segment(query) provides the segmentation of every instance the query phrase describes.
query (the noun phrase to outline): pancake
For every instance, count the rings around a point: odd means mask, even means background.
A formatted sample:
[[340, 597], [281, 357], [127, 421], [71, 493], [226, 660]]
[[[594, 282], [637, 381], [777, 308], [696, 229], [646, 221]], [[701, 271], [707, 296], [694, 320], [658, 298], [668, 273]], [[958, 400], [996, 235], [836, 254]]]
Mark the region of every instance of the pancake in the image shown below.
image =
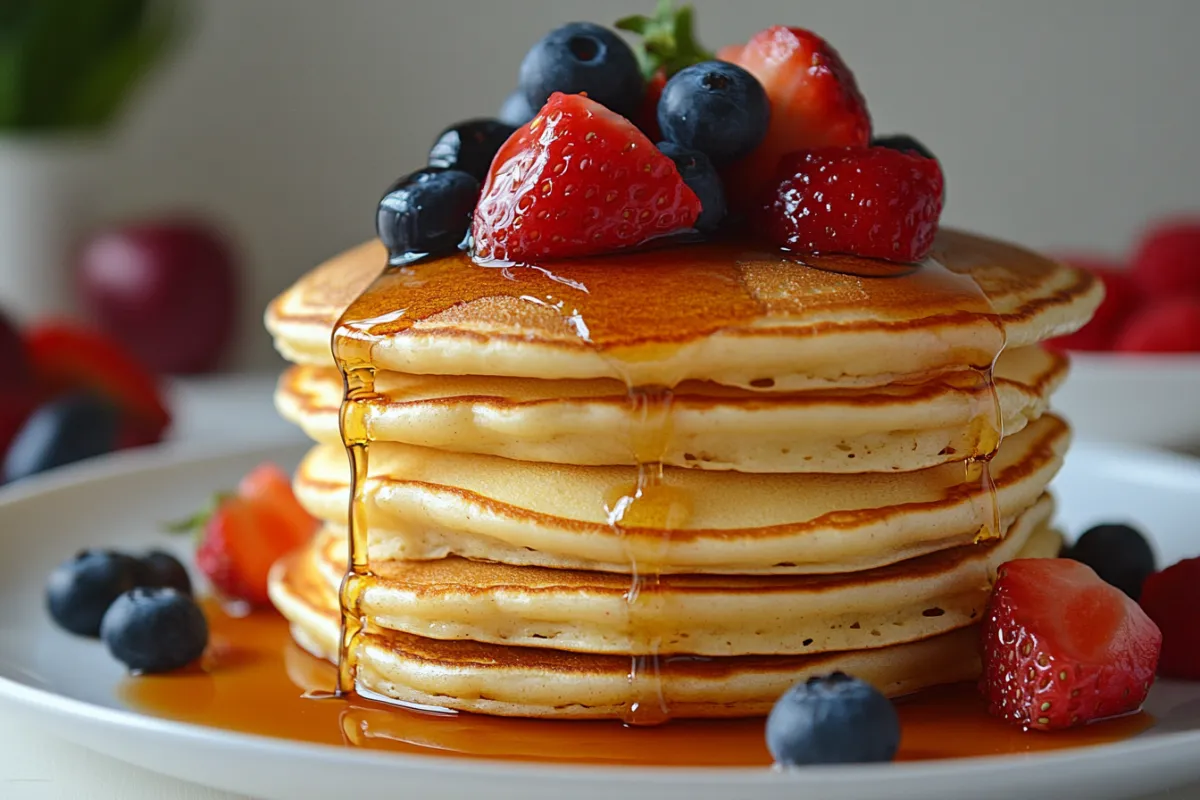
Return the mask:
[[[990, 494], [978, 483], [964, 483], [964, 465], [955, 463], [910, 473], [845, 475], [807, 473], [762, 475], [667, 468], [663, 485], [684, 517], [638, 525], [626, 519], [619, 530], [608, 523], [605, 510], [612, 498], [634, 490], [635, 468], [549, 465], [376, 442], [371, 449], [371, 474], [367, 482], [370, 557], [374, 560], [440, 558], [450, 554], [520, 565], [589, 569], [628, 573], [635, 563], [664, 572], [775, 573], [836, 573], [877, 567], [974, 540], [990, 520]], [[990, 467], [1002, 529], [1037, 501], [1060, 465], [1070, 437], [1066, 424], [1047, 414], [1004, 442]], [[341, 447], [318, 444], [303, 461], [294, 479], [297, 497], [317, 518], [345, 525], [348, 502], [348, 465]]]
[[[669, 466], [748, 472], [860, 472], [914, 470], [958, 460], [975, 445], [970, 423], [983, 412], [991, 413], [993, 398], [981, 380], [949, 380], [868, 389], [764, 395], [710, 383], [690, 382], [677, 387], [670, 400], [667, 443], [660, 458]], [[370, 439], [529, 461], [583, 465], [634, 464], [630, 433], [639, 420], [623, 383], [611, 380], [580, 381], [458, 376], [423, 376], [384, 372], [375, 375], [375, 396], [366, 402], [365, 422]], [[1004, 352], [996, 364], [995, 385], [1004, 431], [1011, 436], [1042, 414], [1067, 370], [1066, 358], [1034, 346]], [[283, 374], [275, 397], [279, 412], [319, 442], [341, 444], [338, 417], [344, 390], [341, 375], [331, 367], [297, 366]]]
[[265, 319], [280, 352], [295, 363], [330, 365], [330, 335], [347, 305], [352, 305], [341, 341], [357, 349], [373, 368], [407, 374], [500, 376], [542, 379], [617, 379], [628, 385], [674, 386], [691, 379], [767, 392], [839, 386], [878, 386], [972, 367], [985, 370], [1005, 346], [1020, 348], [1082, 327], [1100, 301], [1104, 289], [1092, 276], [1007, 244], [943, 228], [924, 266], [898, 278], [872, 279], [830, 270], [854, 270], [856, 258], [808, 257], [811, 268], [733, 243], [717, 243], [533, 266], [483, 267], [462, 253], [387, 272], [368, 295], [359, 296], [386, 264], [382, 244], [369, 242], [327, 262], [271, 303]]
[[[631, 702], [643, 689], [660, 701], [673, 718], [763, 716], [788, 687], [810, 676], [840, 670], [870, 682], [887, 695], [898, 696], [936, 685], [972, 679], [979, 675], [978, 627], [971, 626], [924, 640], [877, 649], [807, 656], [663, 657], [653, 680], [631, 679], [631, 668], [636, 662], [628, 656], [581, 654], [549, 649], [505, 646], [467, 641], [446, 641], [372, 629], [359, 638], [354, 653], [358, 691], [382, 699], [423, 706], [504, 716], [568, 718], [627, 718]], [[299, 559], [291, 558], [275, 566], [270, 585], [271, 599], [291, 624], [294, 640], [315, 656], [337, 660], [339, 624], [333, 592]]]
[[[949, 549], [890, 566], [853, 574], [793, 577], [665, 576], [641, 589], [636, 606], [629, 605], [630, 578], [616, 574], [500, 565], [452, 557], [435, 561], [374, 563], [360, 595], [360, 609], [378, 628], [432, 638], [551, 648], [583, 653], [735, 655], [768, 654], [805, 654], [884, 647], [944, 633], [977, 622], [986, 604], [996, 568], [1014, 558], [1055, 557], [1061, 548], [1061, 536], [1047, 525], [1054, 507], [1048, 496], [1017, 519], [1006, 539]], [[327, 529], [307, 554], [331, 591], [342, 583], [346, 552], [345, 532]]]

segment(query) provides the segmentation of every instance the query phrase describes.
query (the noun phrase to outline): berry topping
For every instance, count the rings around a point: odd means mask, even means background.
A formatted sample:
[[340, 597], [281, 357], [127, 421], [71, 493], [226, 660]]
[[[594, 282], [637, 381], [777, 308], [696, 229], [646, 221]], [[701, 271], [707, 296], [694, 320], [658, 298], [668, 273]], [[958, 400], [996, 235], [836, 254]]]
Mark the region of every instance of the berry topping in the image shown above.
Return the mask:
[[208, 627], [204, 614], [192, 598], [171, 588], [136, 588], [119, 596], [104, 615], [100, 634], [111, 654], [135, 673], [156, 673], [180, 668], [196, 660], [203, 654], [208, 642]]
[[928, 148], [912, 136], [900, 134], [878, 137], [871, 140], [870, 147], [881, 147], [917, 155], [930, 159], [936, 158]]
[[497, 115], [499, 122], [516, 127], [523, 126], [533, 119], [536, 114], [536, 107], [530, 105], [523, 92], [518, 89], [508, 95], [501, 106]]
[[684, 182], [696, 194], [701, 204], [702, 210], [693, 227], [700, 232], [713, 232], [719, 225], [726, 215], [726, 203], [721, 179], [715, 168], [705, 154], [696, 150], [691, 150], [669, 142], [661, 142], [658, 146], [659, 150], [673, 161]]
[[714, 59], [713, 54], [698, 43], [693, 28], [694, 20], [693, 9], [688, 5], [675, 10], [672, 0], [659, 0], [654, 17], [638, 15], [624, 18], [616, 22], [616, 28], [640, 35], [640, 45], [636, 51], [646, 81], [645, 94], [633, 120], [651, 141], [660, 141], [663, 137], [657, 120], [659, 99], [669, 78], [689, 66]]
[[898, 749], [900, 740], [900, 721], [892, 702], [869, 684], [839, 672], [823, 677], [815, 677], [793, 686], [775, 704], [767, 719], [766, 738], [768, 748], [776, 763], [785, 766], [882, 762], [892, 761]]
[[1181, 352], [1200, 352], [1200, 297], [1181, 296], [1172, 298], [1164, 298], [1145, 305], [1131, 316], [1114, 341], [1114, 350], [1126, 352], [1160, 353]]
[[298, 503], [284, 474], [275, 465], [263, 464], [246, 476], [239, 486], [238, 494], [219, 498], [214, 508], [171, 526], [174, 532], [198, 531], [199, 541], [196, 553], [196, 565], [225, 600], [265, 606], [269, 601], [267, 590], [268, 573], [275, 561], [308, 541], [318, 524]]
[[1181, 561], [1149, 577], [1144, 585], [1140, 602], [1147, 615], [1157, 624], [1162, 633], [1162, 652], [1158, 667], [1159, 674], [1166, 677], [1200, 682], [1200, 557]]
[[1094, 256], [1069, 254], [1060, 256], [1059, 260], [1072, 266], [1091, 272], [1104, 283], [1105, 297], [1089, 322], [1082, 328], [1074, 333], [1051, 340], [1051, 346], [1065, 350], [1092, 351], [1106, 350], [1111, 348], [1118, 333], [1126, 321], [1137, 308], [1140, 301], [1138, 289], [1129, 272], [1110, 260]]
[[761, 145], [746, 159], [729, 167], [726, 173], [727, 187], [733, 205], [739, 210], [753, 204], [773, 177], [781, 157], [792, 152], [833, 146], [860, 147], [868, 145], [871, 134], [871, 123], [865, 102], [850, 71], [835, 50], [823, 39], [807, 30], [779, 26], [760, 31], [743, 47], [726, 48], [718, 56], [745, 68], [759, 80], [770, 99], [771, 117], [768, 132]]
[[758, 219], [758, 226], [768, 242], [792, 251], [804, 253], [840, 253], [913, 263], [924, 258], [932, 247], [942, 206], [943, 178], [939, 164], [933, 160], [885, 148], [846, 148], [836, 147], [791, 154], [782, 159]]
[[116, 449], [120, 427], [120, 414], [110, 401], [93, 393], [83, 392], [64, 396], [49, 402], [39, 408], [29, 417], [13, 439], [3, 460], [3, 478], [5, 482], [18, 480], [47, 470], [104, 454]]
[[1132, 268], [1135, 280], [1148, 295], [1165, 298], [1169, 298], [1184, 294], [1200, 297], [1200, 218], [1167, 220], [1147, 231], [1143, 236], [1133, 257]]
[[154, 550], [137, 559], [137, 587], [172, 588], [184, 594], [192, 595], [193, 590], [189, 574], [181, 562], [172, 555], [164, 551]]
[[1093, 569], [1101, 579], [1122, 591], [1135, 600], [1139, 598], [1144, 580], [1156, 570], [1155, 556], [1149, 544], [1140, 532], [1128, 525], [1111, 523], [1095, 526], [1084, 532], [1068, 552], [1068, 557], [1087, 565]]
[[1030, 729], [1055, 730], [1136, 711], [1144, 701], [1153, 680], [1162, 640], [1159, 629], [1133, 600], [1098, 577], [1088, 566], [1067, 559], [1022, 559], [1002, 565], [983, 622], [983, 676], [980, 684], [991, 714]]
[[770, 104], [760, 83], [745, 69], [725, 62], [708, 61], [685, 68], [669, 79], [663, 91], [658, 106], [658, 124], [665, 139], [681, 146], [703, 152], [717, 163], [725, 163], [746, 156], [760, 144], [766, 134], [770, 117]]
[[56, 623], [68, 631], [81, 636], [99, 636], [102, 618], [116, 598], [137, 585], [138, 569], [137, 561], [129, 556], [109, 550], [84, 550], [58, 566], [49, 576], [46, 586], [46, 599], [49, 612]]
[[39, 382], [53, 393], [80, 391], [92, 391], [108, 399], [121, 413], [121, 445], [159, 441], [170, 422], [170, 416], [156, 378], [141, 363], [114, 340], [98, 332], [69, 323], [46, 322], [26, 330], [26, 342]]
[[515, 261], [596, 254], [642, 244], [647, 240], [692, 227], [701, 212], [700, 200], [684, 182], [671, 160], [658, 151], [633, 124], [585, 96], [555, 94], [529, 125], [519, 129], [498, 152], [475, 213], [473, 229], [475, 252], [481, 258]]
[[613, 31], [591, 23], [574, 22], [551, 31], [527, 53], [520, 66], [518, 85], [531, 107], [540, 108], [556, 92], [567, 94], [585, 94], [594, 101], [625, 117], [631, 117], [636, 111], [642, 99], [644, 84], [637, 58], [627, 43]]
[[440, 134], [431, 149], [428, 160], [428, 166], [464, 172], [482, 182], [486, 176], [496, 152], [511, 135], [517, 127], [532, 118], [532, 114], [524, 122], [512, 125], [492, 119], [476, 119], [465, 121], [447, 129]]
[[479, 180], [462, 171], [430, 167], [413, 173], [398, 180], [379, 202], [376, 220], [377, 233], [387, 249], [392, 264], [403, 264], [431, 254], [445, 254], [458, 248], [465, 240], [479, 193]]

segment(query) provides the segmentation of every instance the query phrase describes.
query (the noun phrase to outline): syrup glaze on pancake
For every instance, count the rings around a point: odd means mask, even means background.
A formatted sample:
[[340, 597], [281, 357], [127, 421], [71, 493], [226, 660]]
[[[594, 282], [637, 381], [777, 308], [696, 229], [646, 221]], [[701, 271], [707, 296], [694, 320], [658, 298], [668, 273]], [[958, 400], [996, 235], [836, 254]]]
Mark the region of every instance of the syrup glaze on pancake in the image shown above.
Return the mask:
[[[1002, 536], [1003, 527], [988, 466], [1003, 437], [1002, 419], [992, 377], [993, 365], [1008, 340], [1023, 344], [1076, 327], [1101, 295], [1092, 279], [1021, 250], [945, 231], [930, 261], [894, 279], [852, 276], [855, 259], [814, 257], [801, 264], [725, 242], [546, 265], [478, 265], [463, 254], [385, 271], [343, 312], [332, 337], [334, 357], [346, 380], [339, 427], [351, 461], [348, 570], [340, 591], [339, 691], [352, 691], [360, 675], [356, 661], [372, 634], [360, 601], [373, 580], [368, 554], [367, 485], [370, 439], [367, 421], [379, 368], [423, 374], [476, 374], [557, 379], [615, 377], [625, 382], [635, 423], [629, 432], [629, 452], [637, 467], [637, 479], [604, 492], [607, 523], [619, 536], [630, 530], [658, 529], [663, 549], [688, 513], [689, 498], [662, 482], [664, 456], [671, 438], [670, 391], [688, 378], [766, 391], [833, 386], [885, 385], [900, 379], [924, 380], [951, 370], [973, 377], [984, 390], [968, 427], [965, 480], [982, 487], [976, 509], [982, 538]], [[624, 717], [634, 724], [662, 722], [671, 715], [664, 665], [658, 656], [661, 633], [635, 612], [660, 590], [659, 553], [629, 549], [630, 638], [639, 641], [627, 671]]]
[[[991, 402], [987, 387], [976, 380], [961, 381], [956, 373], [929, 382], [870, 388], [764, 394], [707, 382], [689, 381], [674, 389], [668, 413], [673, 434], [662, 459], [667, 466], [760, 473], [908, 471], [954, 461], [971, 445], [969, 425], [982, 403]], [[575, 465], [633, 464], [626, 440], [613, 433], [628, 430], [633, 422], [626, 387], [616, 380], [547, 380], [469, 376], [426, 376], [376, 372], [376, 398], [366, 404], [365, 422], [371, 441], [394, 442], [457, 452], [494, 455], [516, 460]], [[997, 362], [995, 377], [1005, 432], [1013, 435], [1042, 414], [1067, 371], [1066, 358], [1036, 346], [1006, 350]], [[319, 442], [341, 444], [338, 417], [344, 390], [341, 376], [331, 367], [296, 365], [283, 374], [275, 396], [279, 412]]]

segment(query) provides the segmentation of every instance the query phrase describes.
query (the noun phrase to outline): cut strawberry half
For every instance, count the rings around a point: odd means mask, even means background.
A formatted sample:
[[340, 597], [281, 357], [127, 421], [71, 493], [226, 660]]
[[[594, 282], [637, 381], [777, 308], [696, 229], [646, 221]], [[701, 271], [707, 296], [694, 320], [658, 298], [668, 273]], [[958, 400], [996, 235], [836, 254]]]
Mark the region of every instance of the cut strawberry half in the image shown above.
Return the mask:
[[511, 261], [575, 257], [619, 250], [692, 227], [702, 208], [698, 197], [685, 184], [672, 161], [661, 153], [631, 122], [583, 96], [554, 93], [532, 122], [516, 131], [495, 157], [473, 219], [474, 250], [480, 258]]
[[1057, 730], [1139, 710], [1152, 684], [1163, 640], [1158, 627], [1129, 596], [1101, 580], [1090, 567], [1067, 559], [1021, 559], [1002, 565], [983, 622], [983, 649], [984, 671], [980, 686], [993, 715], [1030, 729]]
[[765, 139], [750, 156], [728, 167], [724, 174], [728, 194], [734, 210], [743, 210], [754, 203], [774, 174], [782, 156], [797, 151], [833, 146], [866, 147], [871, 140], [871, 121], [866, 104], [853, 75], [835, 49], [822, 38], [804, 29], [778, 26], [761, 31], [740, 47], [726, 47], [719, 52], [719, 57], [743, 67], [760, 80], [771, 102], [771, 122]]

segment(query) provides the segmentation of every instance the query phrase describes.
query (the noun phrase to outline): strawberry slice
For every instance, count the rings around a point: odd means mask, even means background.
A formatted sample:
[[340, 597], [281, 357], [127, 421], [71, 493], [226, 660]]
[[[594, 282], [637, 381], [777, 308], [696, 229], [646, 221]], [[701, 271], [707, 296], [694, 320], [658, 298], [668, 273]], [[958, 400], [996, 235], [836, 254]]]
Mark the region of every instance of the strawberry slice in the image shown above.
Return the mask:
[[265, 462], [242, 479], [236, 495], [220, 496], [212, 509], [171, 527], [175, 531], [195, 531], [199, 538], [196, 554], [196, 564], [222, 598], [258, 606], [270, 603], [267, 591], [269, 571], [278, 559], [306, 543], [317, 528], [318, 522], [304, 510], [295, 497], [285, 472], [275, 465]]
[[1101, 580], [1090, 567], [1068, 559], [1020, 559], [1001, 566], [983, 623], [983, 676], [980, 684], [991, 714], [1028, 728], [1050, 731], [1136, 711], [1144, 701], [1154, 677], [1162, 643], [1161, 632], [1139, 606], [1124, 593]]
[[759, 32], [742, 47], [727, 47], [718, 52], [718, 57], [741, 66], [760, 80], [771, 102], [771, 121], [766, 137], [754, 153], [727, 168], [724, 177], [732, 208], [743, 209], [753, 203], [773, 176], [782, 156], [797, 151], [832, 146], [855, 147], [868, 145], [871, 137], [871, 121], [866, 104], [853, 75], [835, 49], [822, 38], [805, 29], [777, 26]]
[[1165, 677], [1196, 681], [1200, 681], [1200, 557], [1183, 560], [1148, 577], [1143, 587], [1140, 603], [1147, 614], [1159, 627], [1163, 636], [1162, 654], [1159, 664], [1159, 674]]
[[159, 440], [171, 421], [156, 378], [115, 341], [93, 330], [64, 322], [49, 322], [36, 325], [26, 331], [26, 345], [39, 382], [53, 393], [90, 389], [110, 398], [127, 416], [126, 427], [131, 428], [121, 436], [125, 442], [147, 443]]
[[583, 96], [554, 93], [532, 122], [518, 129], [497, 153], [476, 209], [473, 226], [475, 253], [482, 258], [513, 261], [572, 257], [603, 253], [642, 244], [648, 240], [691, 227], [702, 209], [699, 199], [685, 184], [672, 161], [661, 153], [631, 122]]

